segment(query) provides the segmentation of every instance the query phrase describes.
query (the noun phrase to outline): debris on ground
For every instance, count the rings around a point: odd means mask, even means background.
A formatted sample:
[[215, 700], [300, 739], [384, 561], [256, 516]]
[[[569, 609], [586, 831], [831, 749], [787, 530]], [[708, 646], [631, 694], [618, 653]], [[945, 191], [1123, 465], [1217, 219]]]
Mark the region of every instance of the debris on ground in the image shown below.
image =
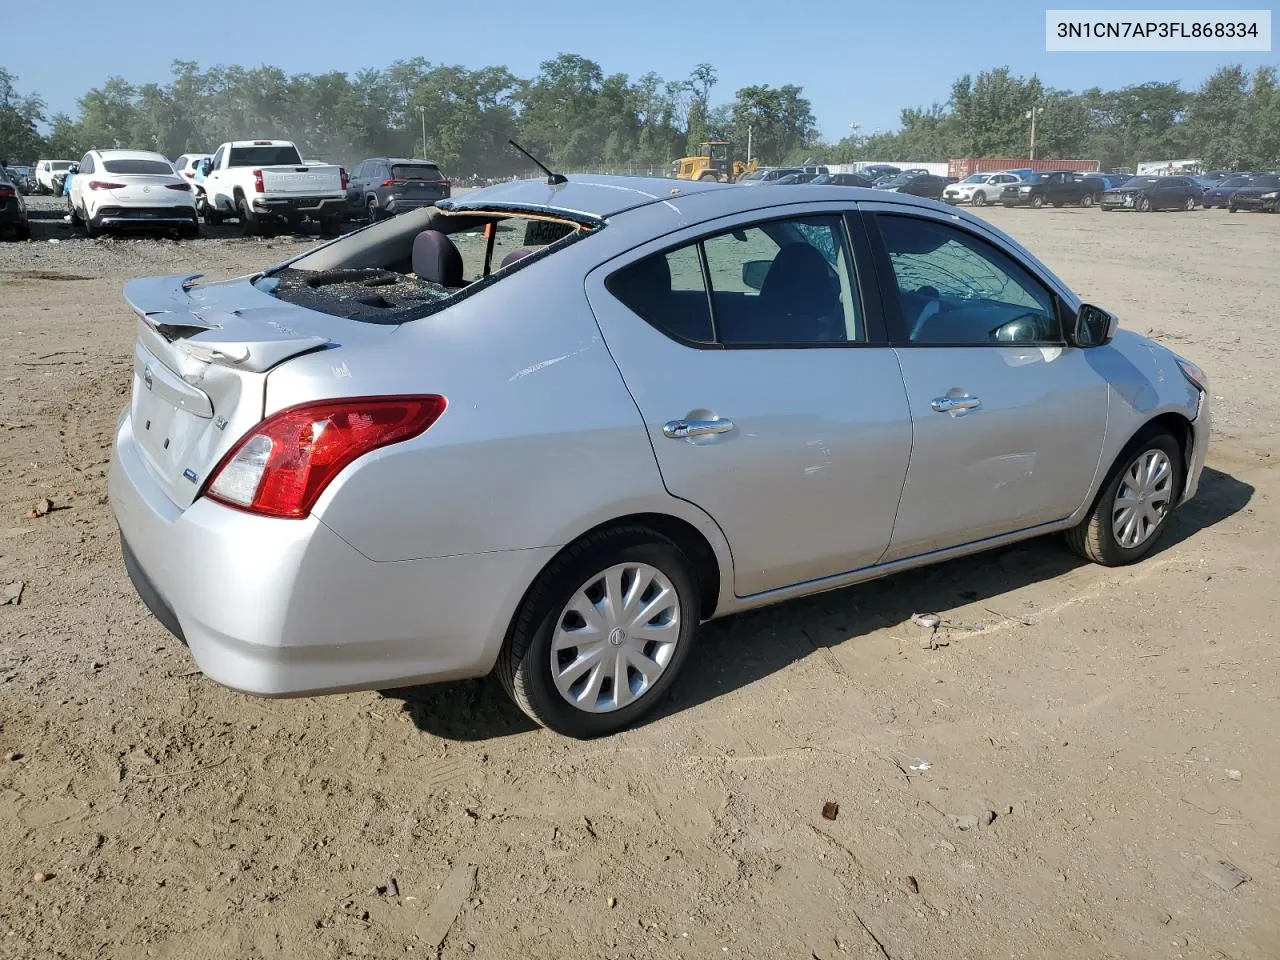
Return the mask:
[[935, 630], [941, 625], [941, 618], [934, 614], [921, 614], [917, 613], [912, 615], [912, 622], [923, 628], [931, 630]]
[[24, 581], [15, 581], [6, 585], [0, 593], [0, 606], [5, 605], [19, 605], [25, 586]]
[[425, 915], [417, 926], [416, 935], [434, 951], [440, 950], [458, 914], [474, 889], [479, 868], [470, 864], [459, 864], [451, 872]]
[[1231, 891], [1250, 880], [1250, 877], [1229, 861], [1221, 860], [1208, 866], [1202, 871], [1203, 875], [1224, 890]]
[[979, 820], [977, 816], [972, 814], [958, 815], [952, 814], [951, 819], [954, 826], [961, 831], [966, 831], [976, 829], [979, 824]]
[[919, 884], [917, 880], [914, 876], [908, 875], [905, 879], [906, 886], [911, 893], [915, 894], [919, 894]]
[[1238, 782], [1242, 780], [1242, 772], [1237, 769], [1230, 769], [1226, 770], [1227, 779]]
[[5, 760], [11, 762], [23, 759], [24, 755], [21, 751], [10, 751], [5, 754]]
[[27, 519], [35, 519], [47, 515], [53, 508], [53, 504], [51, 500], [47, 498], [41, 498], [27, 511], [26, 515]]
[[53, 878], [54, 874], [43, 872], [37, 872], [32, 875], [32, 882], [38, 884], [42, 884]]
[[822, 813], [823, 818], [829, 821], [836, 821], [839, 811], [839, 804], [835, 801], [828, 801], [823, 804]]

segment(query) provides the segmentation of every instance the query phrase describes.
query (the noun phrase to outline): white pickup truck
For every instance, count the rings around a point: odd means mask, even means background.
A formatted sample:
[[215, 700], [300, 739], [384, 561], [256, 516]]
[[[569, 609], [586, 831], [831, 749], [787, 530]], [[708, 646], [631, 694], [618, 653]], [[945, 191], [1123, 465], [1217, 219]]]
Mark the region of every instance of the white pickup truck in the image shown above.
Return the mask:
[[197, 189], [203, 192], [201, 207], [207, 224], [216, 224], [229, 217], [237, 218], [247, 234], [258, 233], [265, 221], [285, 221], [295, 230], [304, 218], [318, 220], [325, 235], [337, 235], [345, 218], [347, 175], [342, 167], [331, 164], [305, 164], [297, 148], [292, 142], [275, 140], [231, 141], [221, 145], [210, 159], [203, 161], [196, 179]]

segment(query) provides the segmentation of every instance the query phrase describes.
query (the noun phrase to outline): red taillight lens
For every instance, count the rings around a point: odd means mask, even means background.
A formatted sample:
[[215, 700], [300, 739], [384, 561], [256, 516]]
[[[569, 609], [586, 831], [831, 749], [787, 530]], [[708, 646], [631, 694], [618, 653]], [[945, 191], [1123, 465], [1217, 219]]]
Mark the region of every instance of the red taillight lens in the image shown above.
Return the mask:
[[166, 188], [171, 190], [188, 192], [192, 189], [190, 185], [186, 183], [176, 183], [172, 184], [167, 184]]
[[260, 193], [264, 192], [264, 186], [263, 173], [259, 168], [252, 171], [254, 179], [254, 186], [255, 192]]
[[101, 181], [93, 180], [88, 185], [91, 190], [104, 190], [125, 189], [126, 185], [121, 183]]
[[344, 168], [340, 168], [340, 173], [341, 187], [343, 190], [347, 189], [349, 180], [348, 175]]
[[189, 179], [194, 179], [195, 175], [194, 171], [187, 171], [183, 174]]
[[253, 513], [280, 518], [305, 518], [325, 488], [350, 463], [373, 450], [419, 436], [439, 418], [448, 404], [442, 395], [421, 396], [348, 398], [299, 405], [270, 416], [238, 441], [213, 471], [205, 492], [212, 500]]
[[16, 190], [14, 187], [6, 185], [0, 185], [0, 197], [16, 197]]

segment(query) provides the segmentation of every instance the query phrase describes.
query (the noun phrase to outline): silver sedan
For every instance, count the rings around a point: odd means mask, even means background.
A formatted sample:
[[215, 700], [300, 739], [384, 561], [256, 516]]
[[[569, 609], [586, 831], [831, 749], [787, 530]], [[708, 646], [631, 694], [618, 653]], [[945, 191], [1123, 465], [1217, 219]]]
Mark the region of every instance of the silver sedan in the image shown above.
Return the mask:
[[561, 185], [533, 180], [495, 186], [373, 225], [249, 278], [208, 284], [186, 276], [131, 281], [124, 294], [138, 316], [132, 396], [116, 433], [109, 487], [129, 573], [143, 599], [214, 680], [249, 693], [281, 697], [495, 674], [533, 719], [570, 736], [600, 735], [629, 724], [661, 700], [689, 656], [702, 621], [1055, 532], [1087, 559], [1112, 566], [1142, 560], [1199, 482], [1210, 432], [1205, 376], [1193, 363], [1118, 325], [1107, 310], [1083, 302], [1028, 251], [984, 221], [927, 199], [840, 187], [801, 186], [749, 192], [711, 183], [578, 176]]

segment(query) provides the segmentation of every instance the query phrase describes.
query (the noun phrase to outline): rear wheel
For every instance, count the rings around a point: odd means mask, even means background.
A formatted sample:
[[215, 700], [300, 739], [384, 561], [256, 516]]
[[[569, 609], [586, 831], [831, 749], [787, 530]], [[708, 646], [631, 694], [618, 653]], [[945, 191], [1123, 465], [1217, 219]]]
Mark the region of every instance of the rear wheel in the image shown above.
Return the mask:
[[[100, 225], [95, 223], [93, 218], [87, 215], [80, 216], [80, 220], [83, 226], [83, 230], [86, 237], [91, 238], [97, 237], [102, 233], [102, 229]], [[73, 213], [73, 223], [75, 218]]]
[[647, 528], [629, 525], [593, 534], [563, 550], [533, 583], [516, 615], [496, 668], [499, 679], [520, 708], [538, 723], [569, 737], [594, 737], [622, 729], [653, 708], [670, 688], [687, 657], [699, 620], [699, 596], [689, 560], [674, 542]]
[[1166, 527], [1183, 485], [1183, 454], [1173, 436], [1164, 428], [1154, 427], [1139, 434], [1118, 458], [1090, 512], [1078, 526], [1067, 532], [1066, 538], [1073, 550], [1086, 559], [1107, 566], [1117, 566], [1138, 562], [1152, 550]]
[[1087, 194], [1082, 197], [1081, 202], [1082, 206], [1088, 208], [1093, 206], [1094, 202], [1094, 198], [1092, 194]]
[[980, 207], [985, 206], [987, 202], [985, 192], [979, 191], [973, 195], [972, 202], [973, 206]]
[[237, 211], [243, 234], [247, 236], [256, 236], [260, 231], [261, 225], [258, 217], [251, 207], [246, 197], [241, 196], [238, 200]]
[[1186, 199], [1183, 206], [1184, 210], [1189, 212], [1194, 210], [1196, 205], [1194, 197], [1189, 196]]

